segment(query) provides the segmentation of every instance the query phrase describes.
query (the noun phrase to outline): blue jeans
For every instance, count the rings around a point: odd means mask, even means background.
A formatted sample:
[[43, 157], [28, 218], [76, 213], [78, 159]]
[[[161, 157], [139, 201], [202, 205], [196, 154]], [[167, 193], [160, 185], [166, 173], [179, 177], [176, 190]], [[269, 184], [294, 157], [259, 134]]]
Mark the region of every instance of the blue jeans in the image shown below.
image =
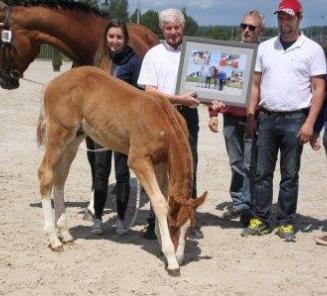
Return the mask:
[[281, 177], [280, 186], [277, 209], [277, 222], [279, 225], [293, 223], [294, 216], [296, 212], [298, 196], [298, 185], [301, 155], [303, 147], [298, 140], [297, 135], [307, 116], [305, 112], [301, 113], [294, 113], [287, 115], [283, 114], [279, 115], [266, 113], [261, 110], [258, 120], [258, 136], [257, 145], [258, 149], [257, 162], [257, 169], [255, 189], [255, 216], [260, 218], [268, 224], [270, 223], [270, 211], [272, 206], [273, 194], [273, 179], [278, 153], [280, 150], [280, 169]]
[[224, 114], [224, 126], [223, 130], [227, 152], [232, 172], [232, 175], [230, 187], [230, 193], [233, 203], [233, 209], [240, 212], [242, 214], [250, 214], [252, 206], [252, 199], [254, 187], [254, 178], [255, 150], [254, 139], [245, 137], [245, 131], [246, 117], [234, 116], [235, 115]]

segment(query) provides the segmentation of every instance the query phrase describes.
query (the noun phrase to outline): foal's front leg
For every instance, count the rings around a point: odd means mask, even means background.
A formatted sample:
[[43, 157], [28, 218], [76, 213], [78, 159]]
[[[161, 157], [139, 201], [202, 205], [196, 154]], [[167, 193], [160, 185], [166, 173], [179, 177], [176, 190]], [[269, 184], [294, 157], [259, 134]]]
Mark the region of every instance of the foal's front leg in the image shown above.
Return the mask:
[[[156, 165], [155, 165], [154, 169], [157, 181], [161, 192], [164, 196], [167, 202], [168, 198], [168, 168], [166, 163], [161, 163]], [[155, 233], [157, 237], [157, 239], [161, 248], [162, 244], [161, 239], [159, 225], [158, 226], [158, 221], [156, 218], [155, 225]]]
[[180, 275], [180, 268], [176, 258], [175, 251], [173, 243], [171, 239], [167, 221], [168, 209], [168, 204], [165, 198], [162, 194], [159, 187], [154, 171], [154, 167], [149, 159], [136, 159], [132, 157], [132, 154], [130, 150], [129, 159], [129, 166], [134, 172], [144, 188], [149, 197], [153, 207], [158, 223], [162, 245], [162, 251], [165, 256], [167, 260], [167, 270], [170, 275], [176, 276]]

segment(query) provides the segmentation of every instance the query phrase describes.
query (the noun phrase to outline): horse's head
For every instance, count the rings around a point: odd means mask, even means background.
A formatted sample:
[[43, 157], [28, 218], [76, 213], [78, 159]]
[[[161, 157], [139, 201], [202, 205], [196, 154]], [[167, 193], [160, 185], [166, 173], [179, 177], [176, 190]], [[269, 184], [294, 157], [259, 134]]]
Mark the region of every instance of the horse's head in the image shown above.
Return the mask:
[[[173, 197], [169, 197], [169, 205], [168, 224], [170, 232], [171, 238], [178, 253], [184, 251], [184, 242], [189, 230], [195, 223], [195, 212], [198, 207], [206, 201], [207, 195], [206, 191], [202, 196], [195, 198], [196, 199], [191, 198], [183, 200], [177, 200]], [[182, 247], [182, 250], [177, 250]]]
[[7, 89], [14, 89], [19, 87], [19, 80], [23, 75], [24, 72], [37, 55], [39, 51], [40, 47], [39, 43], [33, 41], [32, 36], [34, 35], [23, 30], [19, 30], [18, 25], [17, 27], [12, 16], [13, 7], [7, 6], [0, 10], [0, 31], [1, 35], [0, 44], [0, 87]]

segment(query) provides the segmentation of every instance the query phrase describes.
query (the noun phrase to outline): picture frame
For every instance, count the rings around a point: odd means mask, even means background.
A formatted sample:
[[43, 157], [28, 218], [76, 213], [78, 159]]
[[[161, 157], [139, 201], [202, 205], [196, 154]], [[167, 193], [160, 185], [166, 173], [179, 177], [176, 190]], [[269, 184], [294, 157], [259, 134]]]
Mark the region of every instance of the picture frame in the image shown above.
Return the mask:
[[214, 100], [222, 101], [227, 105], [242, 107], [247, 107], [249, 102], [257, 52], [258, 44], [248, 43], [244, 43], [233, 41], [217, 40], [202, 38], [185, 36], [183, 41], [176, 90], [176, 94], [182, 94], [188, 92], [197, 92], [197, 97], [201, 103], [207, 104]]

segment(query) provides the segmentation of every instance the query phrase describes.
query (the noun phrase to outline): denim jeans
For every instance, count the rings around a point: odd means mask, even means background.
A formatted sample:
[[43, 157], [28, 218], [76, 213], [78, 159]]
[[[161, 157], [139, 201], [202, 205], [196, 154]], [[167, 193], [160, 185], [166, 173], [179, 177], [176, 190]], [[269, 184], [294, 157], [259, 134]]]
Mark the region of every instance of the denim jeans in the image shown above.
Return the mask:
[[224, 126], [223, 130], [227, 152], [232, 172], [230, 188], [230, 193], [233, 203], [233, 209], [240, 212], [242, 214], [250, 214], [252, 206], [252, 199], [254, 187], [254, 176], [255, 154], [255, 150], [254, 139], [245, 137], [245, 131], [246, 117], [234, 116], [235, 115], [224, 114]]
[[269, 224], [271, 219], [270, 214], [273, 198], [273, 179], [278, 153], [280, 150], [280, 167], [281, 179], [279, 187], [279, 193], [277, 209], [277, 222], [279, 225], [293, 223], [294, 216], [296, 212], [298, 196], [298, 185], [301, 155], [303, 147], [298, 140], [297, 135], [306, 118], [306, 113], [296, 113], [285, 115], [268, 114], [262, 111], [259, 113], [258, 126], [258, 136], [257, 145], [258, 149], [255, 191], [255, 216], [260, 218]]

